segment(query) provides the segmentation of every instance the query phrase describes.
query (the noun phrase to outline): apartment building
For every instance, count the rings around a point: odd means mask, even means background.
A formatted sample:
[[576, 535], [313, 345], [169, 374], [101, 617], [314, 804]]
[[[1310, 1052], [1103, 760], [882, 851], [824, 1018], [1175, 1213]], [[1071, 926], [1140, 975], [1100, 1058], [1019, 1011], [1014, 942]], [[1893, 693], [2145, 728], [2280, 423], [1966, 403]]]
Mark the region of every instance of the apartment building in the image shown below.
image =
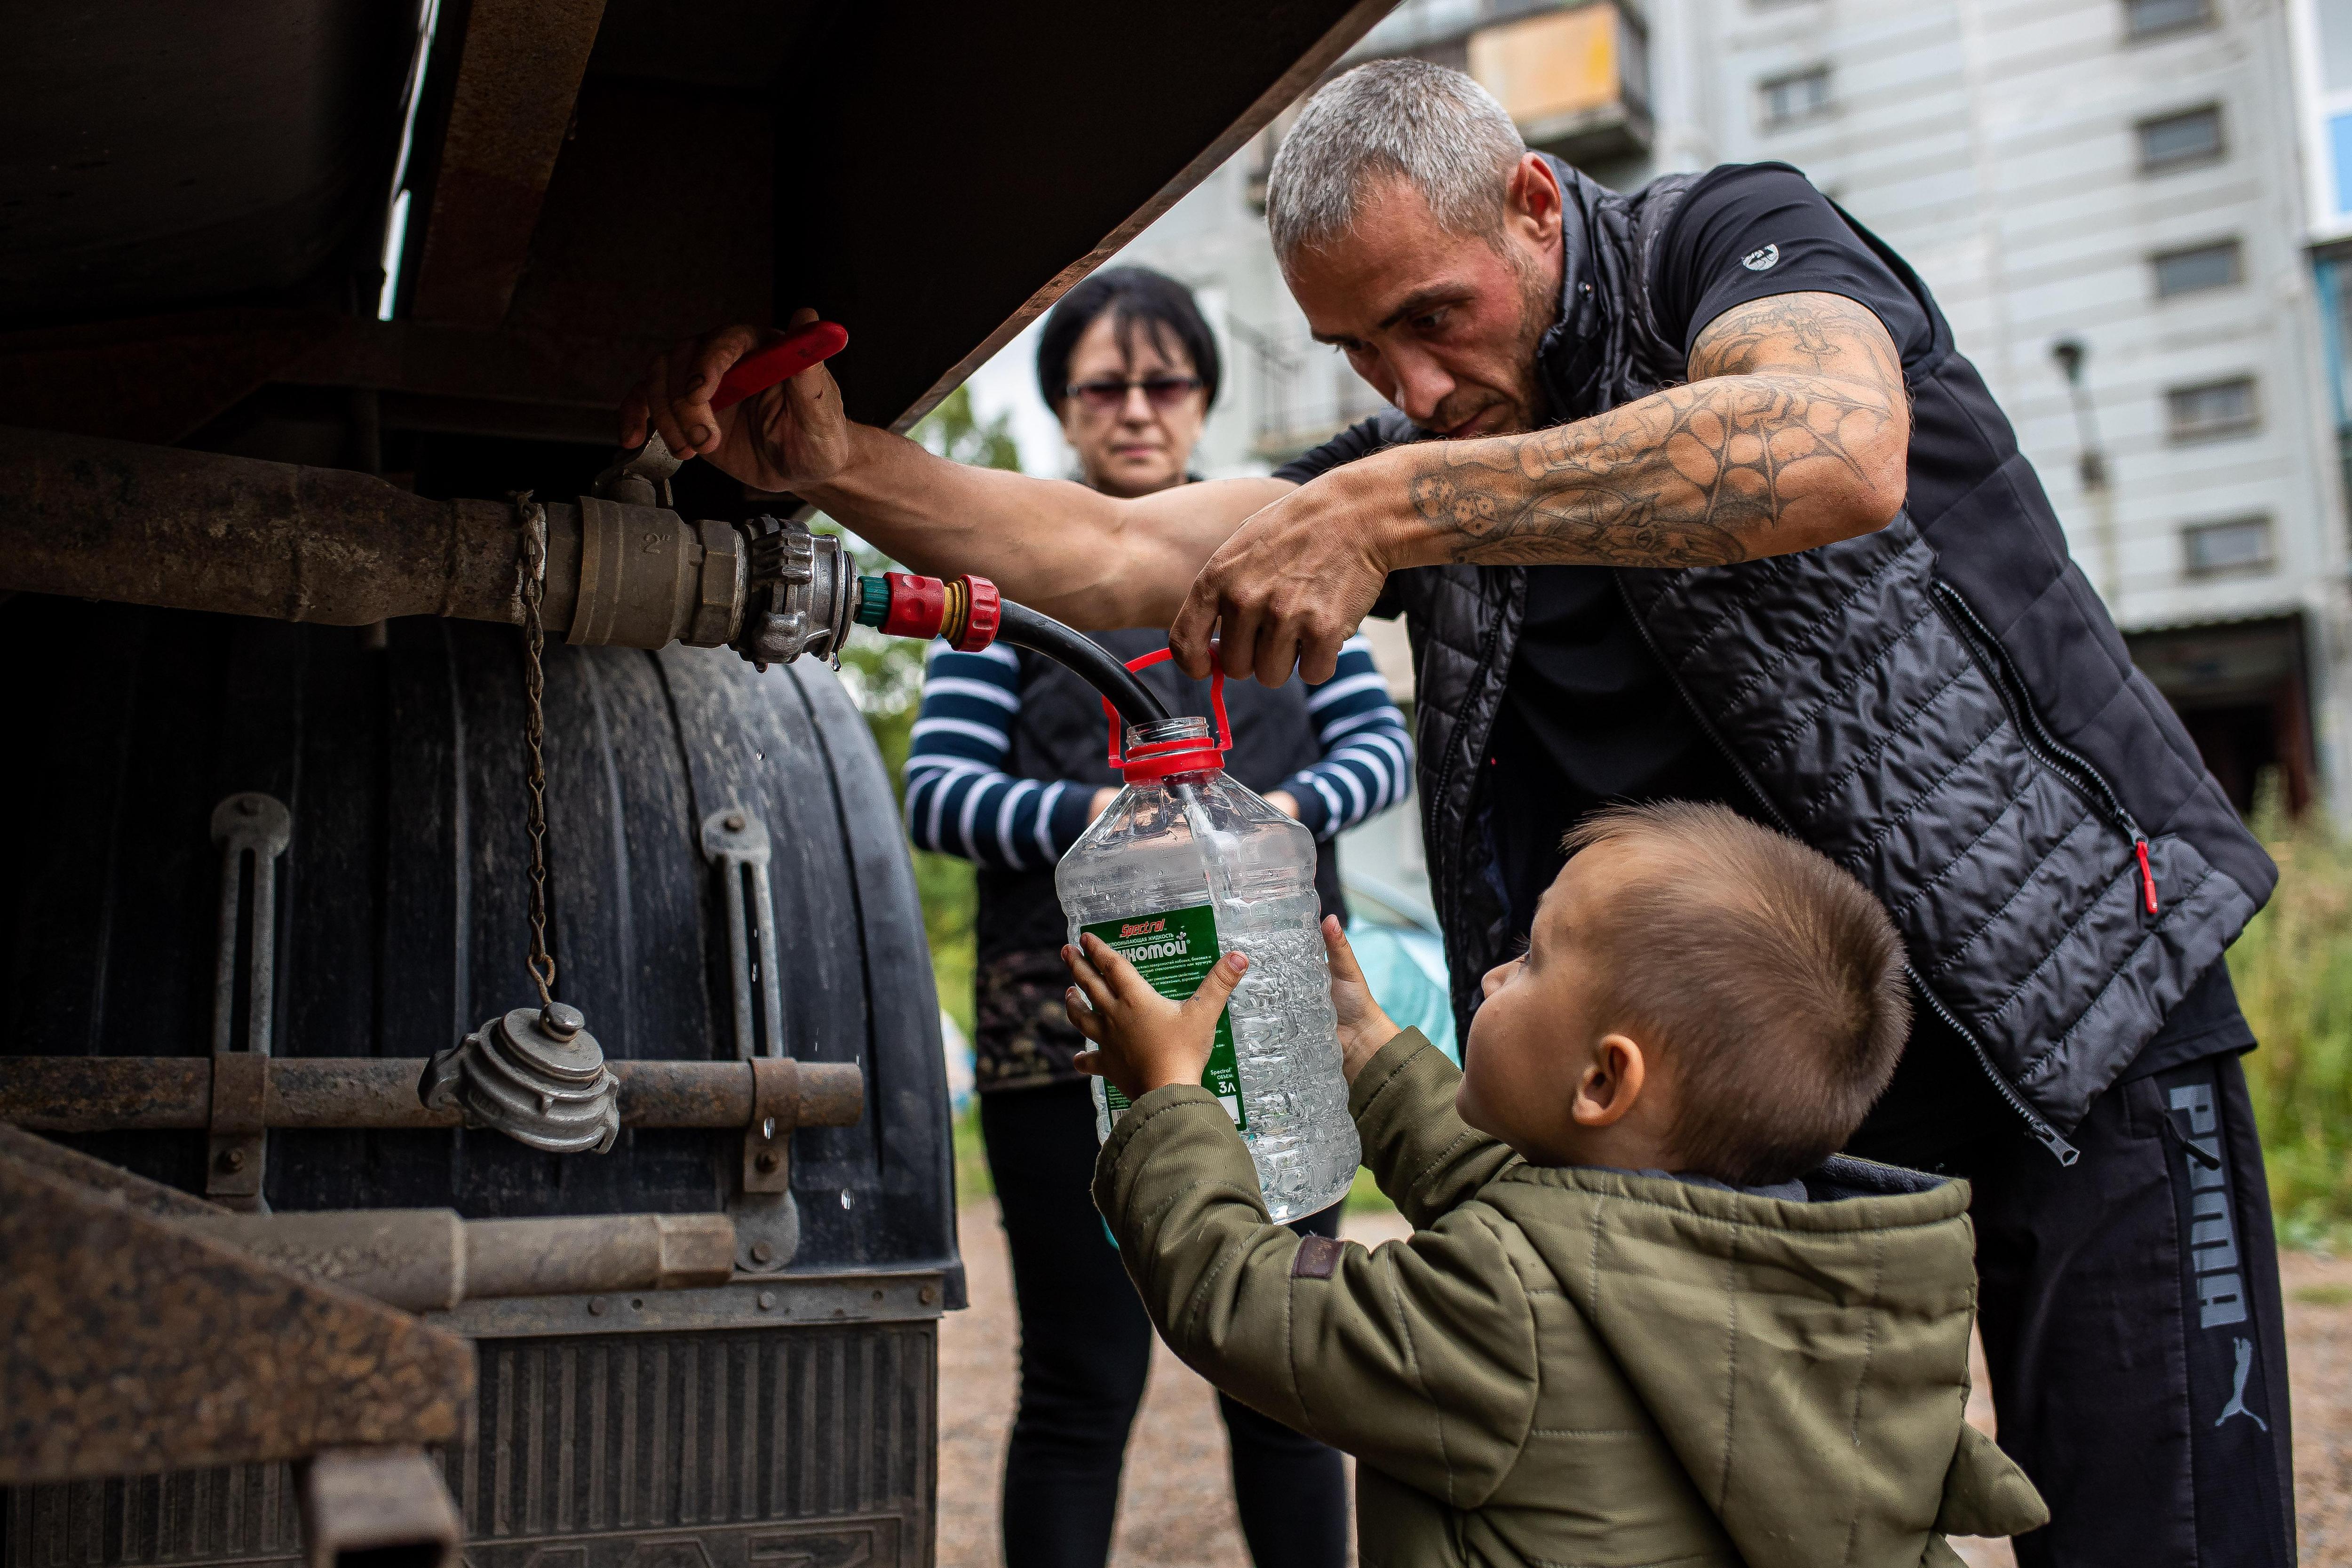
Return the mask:
[[[1412, 53], [1470, 69], [1509, 108], [1531, 142], [1623, 189], [1663, 171], [1768, 159], [1792, 163], [1917, 267], [2011, 417], [2063, 519], [2074, 553], [2125, 628], [2136, 659], [2180, 710], [2220, 780], [2242, 805], [2273, 770], [2291, 806], [2322, 798], [2352, 821], [2352, 669], [2342, 456], [2352, 440], [2352, 0], [1661, 0], [1530, 5], [1522, 0], [1405, 0], [1350, 58]], [[1218, 325], [1229, 364], [1200, 459], [1203, 473], [1258, 472], [1377, 406], [1335, 353], [1311, 342], [1267, 250], [1259, 204], [1280, 121], [1142, 235], [1121, 258], [1168, 270], [1199, 288]], [[1051, 439], [1034, 411], [1023, 431], [1034, 453]]]

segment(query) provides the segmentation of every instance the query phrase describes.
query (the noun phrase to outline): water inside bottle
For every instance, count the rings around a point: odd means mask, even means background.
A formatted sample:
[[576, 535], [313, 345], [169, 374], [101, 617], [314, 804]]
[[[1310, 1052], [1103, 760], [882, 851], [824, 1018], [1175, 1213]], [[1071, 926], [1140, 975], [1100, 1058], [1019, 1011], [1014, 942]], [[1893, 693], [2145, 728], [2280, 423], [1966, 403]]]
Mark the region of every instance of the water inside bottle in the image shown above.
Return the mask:
[[[1073, 942], [1088, 929], [1124, 950], [1162, 994], [1188, 995], [1217, 955], [1238, 949], [1252, 963], [1232, 999], [1205, 1085], [1223, 1100], [1252, 1154], [1272, 1218], [1282, 1223], [1318, 1212], [1346, 1194], [1361, 1151], [1348, 1105], [1315, 885], [1316, 845], [1306, 828], [1220, 771], [1130, 784], [1064, 858], [1055, 878]], [[1135, 731], [1142, 742], [1206, 736], [1204, 720], [1178, 718]], [[1098, 1135], [1106, 1138], [1125, 1098], [1095, 1081]], [[1199, 952], [1187, 945], [1196, 929], [1202, 940]], [[1211, 921], [1216, 952], [1206, 950]]]

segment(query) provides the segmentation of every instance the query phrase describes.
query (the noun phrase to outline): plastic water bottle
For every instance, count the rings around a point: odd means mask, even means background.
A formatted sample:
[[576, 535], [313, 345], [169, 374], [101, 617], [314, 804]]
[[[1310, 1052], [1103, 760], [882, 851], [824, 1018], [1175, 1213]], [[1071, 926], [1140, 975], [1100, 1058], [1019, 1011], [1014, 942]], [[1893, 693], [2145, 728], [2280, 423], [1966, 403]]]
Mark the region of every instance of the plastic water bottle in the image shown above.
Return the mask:
[[[1115, 739], [1111, 759], [1121, 765], [1126, 786], [1058, 864], [1055, 879], [1072, 944], [1089, 932], [1121, 952], [1161, 995], [1186, 1000], [1225, 951], [1245, 952], [1251, 964], [1221, 1019], [1202, 1083], [1221, 1100], [1250, 1150], [1272, 1219], [1286, 1222], [1319, 1212], [1348, 1193], [1361, 1151], [1349, 1109], [1315, 881], [1318, 847], [1307, 828], [1223, 773], [1222, 752], [1230, 746], [1219, 676], [1212, 691], [1220, 728], [1213, 740], [1205, 718], [1177, 718], [1132, 727], [1123, 757]], [[1093, 1081], [1100, 1139], [1129, 1101], [1098, 1078]], [[1136, 668], [1168, 657], [1163, 650], [1135, 662]]]

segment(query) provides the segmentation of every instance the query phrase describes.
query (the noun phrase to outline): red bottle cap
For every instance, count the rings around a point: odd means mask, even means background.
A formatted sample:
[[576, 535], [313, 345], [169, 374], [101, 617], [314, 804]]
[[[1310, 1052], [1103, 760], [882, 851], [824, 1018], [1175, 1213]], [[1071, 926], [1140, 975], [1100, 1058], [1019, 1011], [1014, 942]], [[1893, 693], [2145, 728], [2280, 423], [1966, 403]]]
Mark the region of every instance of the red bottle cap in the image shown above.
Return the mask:
[[[1121, 754], [1122, 720], [1107, 698], [1103, 704], [1109, 725], [1108, 762], [1121, 769], [1123, 779], [1129, 784], [1155, 781], [1180, 774], [1217, 771], [1232, 743], [1230, 727], [1223, 693], [1224, 676], [1220, 668], [1212, 675], [1212, 706], [1217, 734], [1213, 743], [1205, 737], [1190, 737], [1140, 744]], [[1164, 647], [1126, 662], [1129, 669], [1138, 671], [1171, 658], [1173, 650]]]

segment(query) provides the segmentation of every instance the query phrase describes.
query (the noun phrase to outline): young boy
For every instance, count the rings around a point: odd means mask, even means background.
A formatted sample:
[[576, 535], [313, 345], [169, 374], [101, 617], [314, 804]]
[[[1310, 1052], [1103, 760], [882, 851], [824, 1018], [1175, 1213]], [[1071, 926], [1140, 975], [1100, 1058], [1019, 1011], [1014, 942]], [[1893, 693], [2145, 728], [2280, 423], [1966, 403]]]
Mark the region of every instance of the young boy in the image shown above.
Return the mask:
[[1349, 1098], [1369, 1168], [1416, 1231], [1371, 1251], [1268, 1224], [1248, 1153], [1221, 1104], [1199, 1086], [1215, 1020], [1248, 966], [1229, 954], [1186, 1004], [1160, 998], [1100, 942], [1071, 951], [1070, 1016], [1097, 1048], [1077, 1058], [1134, 1098], [1097, 1162], [1095, 1194], [1154, 1323], [1181, 1358], [1237, 1399], [1357, 1457], [1359, 1554], [1367, 1566], [1444, 1563], [1787, 1568], [1958, 1563], [1943, 1533], [2008, 1535], [2038, 1527], [2047, 1515], [2024, 1475], [1963, 1420], [1975, 1288], [1966, 1184], [1832, 1156], [1887, 1081], [1909, 1026], [1900, 948], [1889, 919], [1857, 882], [1812, 850], [1717, 806], [1672, 803], [1602, 813], [1570, 836], [1570, 860], [1541, 901], [1525, 957], [1488, 973], [1459, 1073], [1415, 1031], [1397, 1032], [1373, 1004], [1336, 921], [1325, 922]]

